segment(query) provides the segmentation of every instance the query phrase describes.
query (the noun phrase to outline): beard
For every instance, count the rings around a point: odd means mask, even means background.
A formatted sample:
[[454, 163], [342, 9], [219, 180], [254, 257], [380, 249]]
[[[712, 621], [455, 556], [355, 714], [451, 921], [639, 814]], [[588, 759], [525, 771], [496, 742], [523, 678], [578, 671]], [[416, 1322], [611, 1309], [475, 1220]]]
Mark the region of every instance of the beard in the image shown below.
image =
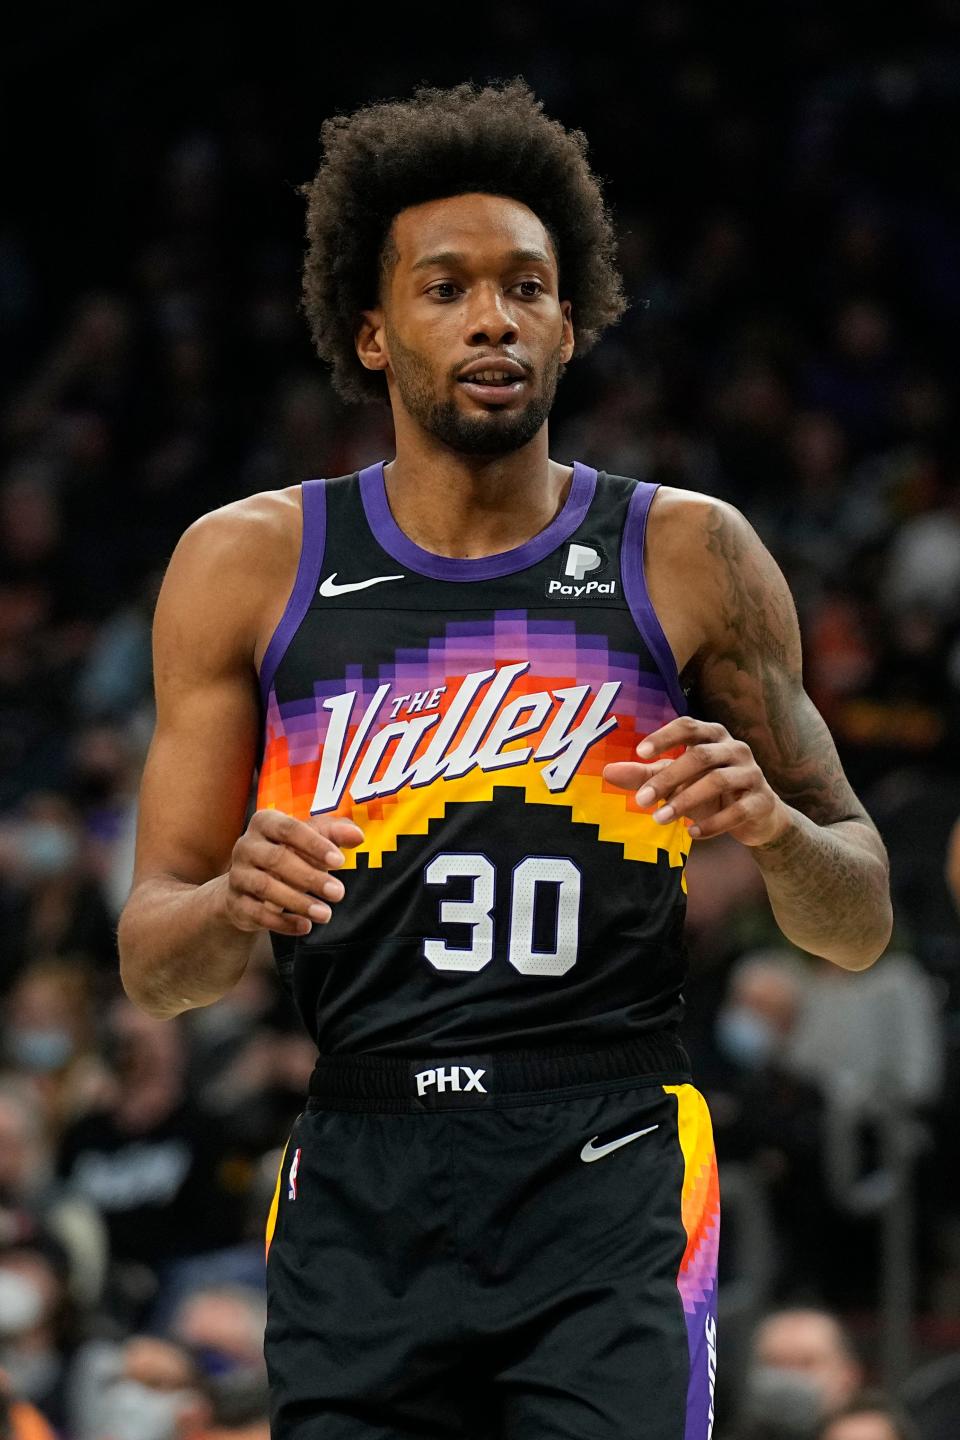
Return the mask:
[[540, 392], [531, 395], [523, 407], [500, 408], [477, 414], [464, 414], [453, 399], [438, 399], [435, 394], [433, 374], [427, 361], [418, 352], [404, 346], [392, 330], [388, 330], [392, 369], [400, 396], [407, 411], [427, 432], [455, 451], [463, 454], [497, 456], [508, 454], [529, 443], [545, 423], [552, 408], [559, 379], [564, 369], [560, 362], [560, 347], [546, 360]]

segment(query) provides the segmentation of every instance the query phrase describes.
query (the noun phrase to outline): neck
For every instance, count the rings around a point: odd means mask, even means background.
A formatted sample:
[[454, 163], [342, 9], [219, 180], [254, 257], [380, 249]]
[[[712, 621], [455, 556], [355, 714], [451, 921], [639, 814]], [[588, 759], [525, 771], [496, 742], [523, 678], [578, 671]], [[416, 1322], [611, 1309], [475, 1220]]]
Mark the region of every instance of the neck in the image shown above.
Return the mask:
[[463, 454], [420, 432], [408, 435], [397, 425], [397, 457], [384, 467], [387, 497], [396, 522], [411, 540], [432, 553], [453, 558], [476, 558], [513, 549], [531, 539], [552, 521], [565, 501], [573, 474], [572, 468], [549, 459], [546, 424], [528, 444], [509, 454], [497, 456]]

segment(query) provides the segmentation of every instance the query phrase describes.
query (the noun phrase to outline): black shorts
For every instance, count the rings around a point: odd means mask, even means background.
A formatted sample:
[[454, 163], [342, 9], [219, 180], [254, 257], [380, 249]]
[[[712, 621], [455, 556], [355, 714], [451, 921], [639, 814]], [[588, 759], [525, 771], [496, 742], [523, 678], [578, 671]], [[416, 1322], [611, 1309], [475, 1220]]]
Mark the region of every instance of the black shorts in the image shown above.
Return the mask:
[[719, 1218], [717, 1175], [708, 1108], [681, 1065], [649, 1070], [652, 1048], [641, 1041], [593, 1052], [453, 1057], [442, 1061], [360, 1056], [321, 1061], [305, 1111], [295, 1121], [281, 1164], [266, 1234], [268, 1307], [265, 1352], [270, 1381], [272, 1440], [709, 1440], [716, 1361], [716, 1270]]

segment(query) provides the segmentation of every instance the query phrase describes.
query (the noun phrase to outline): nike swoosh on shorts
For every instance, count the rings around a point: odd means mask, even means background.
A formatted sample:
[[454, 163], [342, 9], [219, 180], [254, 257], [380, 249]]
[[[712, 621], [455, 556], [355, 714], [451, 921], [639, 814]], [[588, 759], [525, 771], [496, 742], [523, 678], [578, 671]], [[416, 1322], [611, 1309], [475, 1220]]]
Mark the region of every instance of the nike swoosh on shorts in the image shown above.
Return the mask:
[[640, 1131], [632, 1133], [600, 1146], [594, 1146], [594, 1142], [598, 1137], [594, 1137], [586, 1143], [581, 1151], [580, 1157], [583, 1161], [590, 1162], [596, 1160], [621, 1147], [659, 1128], [658, 1123]]

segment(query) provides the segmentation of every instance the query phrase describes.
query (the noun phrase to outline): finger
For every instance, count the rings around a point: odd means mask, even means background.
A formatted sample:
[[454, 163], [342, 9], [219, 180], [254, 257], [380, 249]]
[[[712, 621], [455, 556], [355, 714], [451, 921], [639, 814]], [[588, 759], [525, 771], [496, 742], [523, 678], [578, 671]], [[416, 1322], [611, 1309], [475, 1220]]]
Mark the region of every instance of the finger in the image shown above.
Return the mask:
[[338, 845], [347, 845], [348, 850], [353, 850], [354, 845], [363, 845], [364, 835], [356, 821], [349, 819], [344, 815], [338, 815], [330, 828], [331, 840], [336, 840]]
[[266, 809], [255, 812], [247, 829], [266, 836], [271, 840], [296, 850], [309, 861], [327, 869], [344, 864], [344, 858], [336, 842], [317, 830], [313, 825], [303, 822], [284, 812]]
[[677, 791], [690, 785], [706, 773], [731, 766], [735, 761], [734, 743], [729, 738], [723, 742], [699, 743], [688, 748], [681, 756], [670, 762], [661, 773], [647, 781], [637, 794], [637, 803], [643, 807], [653, 806], [657, 801], [671, 801]]
[[[628, 776], [637, 782], [629, 788], [637, 788], [636, 802], [643, 809], [651, 808], [660, 801], [669, 800], [678, 789], [685, 787], [707, 771], [729, 765], [733, 762], [739, 742], [732, 741], [729, 736], [723, 741], [693, 745], [675, 759], [652, 762], [649, 766], [637, 766], [636, 770], [628, 769], [637, 762], [614, 762], [604, 770], [604, 775], [615, 783], [625, 784]], [[617, 771], [617, 778], [607, 775], [607, 769]]]
[[706, 813], [711, 814], [737, 797], [749, 791], [756, 774], [754, 767], [742, 766], [726, 766], [714, 770], [691, 784], [675, 791], [670, 795], [668, 803], [656, 811], [653, 818], [659, 823], [667, 823], [679, 815], [692, 819], [699, 819], [697, 812], [706, 807]]
[[326, 899], [338, 900], [343, 897], [344, 889], [342, 882], [327, 870], [310, 864], [295, 851], [284, 845], [279, 845], [262, 837], [251, 842], [244, 854], [244, 860], [255, 869], [266, 871], [299, 891], [316, 894]]
[[652, 776], [673, 763], [669, 760], [662, 760], [647, 764], [630, 761], [610, 762], [603, 767], [602, 777], [620, 788], [635, 791]]
[[240, 894], [249, 896], [259, 902], [270, 901], [286, 910], [312, 919], [322, 923], [329, 919], [332, 912], [330, 905], [311, 894], [302, 892], [284, 883], [268, 872], [249, 866], [235, 866], [231, 874], [231, 882]]
[[637, 748], [637, 753], [644, 761], [673, 748], [719, 741], [727, 737], [728, 733], [720, 723], [700, 720], [690, 716], [681, 716], [647, 735]]
[[251, 929], [266, 929], [278, 934], [302, 936], [309, 933], [314, 923], [309, 918], [279, 910], [268, 903], [257, 902], [251, 895], [240, 895], [235, 898], [234, 905], [236, 914], [251, 923], [240, 928]]
[[690, 827], [689, 833], [696, 839], [709, 839], [739, 827], [762, 813], [766, 802], [764, 797], [752, 791], [750, 794], [741, 796], [712, 816], [703, 818]]
[[340, 847], [354, 848], [362, 843], [365, 837], [362, 829], [352, 820], [346, 817], [311, 816], [308, 823], [320, 833], [325, 834]]

